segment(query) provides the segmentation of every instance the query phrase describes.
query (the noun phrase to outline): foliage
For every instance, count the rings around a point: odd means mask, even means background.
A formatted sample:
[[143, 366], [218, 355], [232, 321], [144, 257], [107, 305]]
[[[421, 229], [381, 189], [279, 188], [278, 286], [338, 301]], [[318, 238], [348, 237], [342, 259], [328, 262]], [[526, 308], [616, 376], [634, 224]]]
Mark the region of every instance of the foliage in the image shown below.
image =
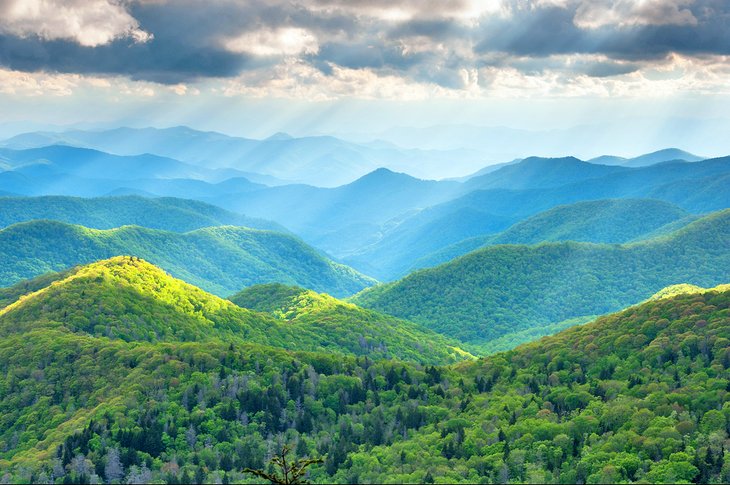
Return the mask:
[[595, 315], [591, 316], [578, 317], [553, 324], [527, 329], [506, 334], [502, 336], [481, 344], [468, 346], [471, 350], [473, 348], [477, 355], [488, 355], [504, 351], [513, 349], [519, 345], [537, 340], [542, 337], [554, 334], [571, 327], [589, 322], [595, 319]]
[[730, 209], [703, 217], [669, 236], [645, 242], [622, 245], [614, 245], [567, 242], [542, 244], [534, 246], [502, 245], [482, 249], [435, 268], [416, 272], [397, 282], [371, 288], [355, 296], [352, 301], [359, 305], [420, 323], [443, 334], [471, 343], [484, 343], [512, 332], [541, 327], [573, 318], [610, 312], [647, 298], [665, 286], [683, 282], [703, 286], [713, 286], [727, 281], [730, 266]]
[[[730, 426], [730, 290], [720, 289], [653, 300], [505, 353], [444, 367], [317, 352], [299, 352], [213, 338], [202, 342], [130, 341], [71, 331], [71, 327], [41, 323], [9, 333], [0, 342], [0, 465], [10, 482], [156, 481], [161, 482], [255, 482], [245, 468], [273, 472], [265, 464], [287, 443], [292, 443], [296, 454], [324, 460], [311, 466], [309, 479], [315, 482], [520, 482], [579, 483], [692, 481], [713, 484], [728, 480], [728, 433]], [[298, 335], [285, 345], [295, 345]]]
[[71, 331], [129, 341], [205, 341], [213, 339], [237, 342], [253, 342], [296, 350], [323, 351], [368, 356], [372, 358], [398, 358], [431, 364], [454, 362], [471, 356], [444, 337], [405, 321], [361, 309], [328, 296], [312, 293], [315, 297], [297, 301], [297, 311], [302, 317], [282, 321], [269, 315], [245, 309], [171, 277], [158, 268], [135, 257], [117, 257], [76, 269], [66, 277], [36, 291], [22, 296], [0, 311], [0, 328], [6, 334], [28, 331], [44, 326], [57, 329], [59, 325]]
[[309, 290], [277, 284], [251, 286], [231, 297], [231, 301], [242, 307], [267, 313], [298, 328], [306, 328], [320, 335], [327, 335], [337, 348], [347, 348], [356, 355], [367, 354], [374, 358], [392, 356], [418, 362], [447, 362], [474, 357], [459, 347], [464, 345], [410, 322], [370, 310]]
[[239, 215], [200, 201], [172, 198], [147, 198], [136, 196], [85, 198], [61, 196], [45, 196], [41, 197], [0, 197], [0, 227], [6, 227], [17, 223], [40, 219], [53, 220], [98, 229], [109, 229], [130, 225], [176, 232], [186, 232], [206, 227], [226, 225], [244, 226], [256, 229], [284, 231], [282, 227], [272, 222]]
[[178, 277], [219, 295], [228, 295], [244, 287], [258, 283], [277, 282], [302, 285], [339, 296], [349, 295], [373, 283], [371, 279], [346, 266], [333, 262], [295, 237], [282, 233], [231, 226], [210, 227], [182, 234], [133, 226], [128, 226], [107, 230], [98, 230], [52, 221], [32, 221], [11, 226], [0, 231], [0, 284], [7, 285], [51, 271], [63, 270], [69, 267], [119, 255], [133, 255], [150, 261]]
[[[602, 243], [624, 243], [644, 237], [678, 221], [687, 224], [693, 220], [683, 209], [664, 201], [648, 199], [607, 199], [584, 201], [553, 208], [524, 219], [490, 214], [488, 207], [479, 210], [469, 207], [443, 214], [438, 208], [427, 209], [405, 221], [386, 233], [380, 241], [345, 259], [346, 263], [363, 270], [379, 279], [388, 280], [417, 269], [434, 266], [463, 255], [480, 247], [502, 244], [536, 244], [548, 241], [576, 241]], [[683, 225], [676, 225], [673, 230], [679, 229]]]

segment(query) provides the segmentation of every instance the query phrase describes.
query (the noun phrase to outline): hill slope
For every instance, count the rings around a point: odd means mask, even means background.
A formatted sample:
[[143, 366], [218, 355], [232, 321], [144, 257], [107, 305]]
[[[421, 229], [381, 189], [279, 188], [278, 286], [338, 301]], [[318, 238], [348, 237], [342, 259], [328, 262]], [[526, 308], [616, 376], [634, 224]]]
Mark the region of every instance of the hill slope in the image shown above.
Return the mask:
[[[452, 353], [454, 360], [471, 357], [460, 349], [456, 341], [445, 339], [440, 335], [424, 329], [418, 325], [376, 312], [358, 307], [325, 294], [319, 294], [310, 290], [273, 283], [269, 284], [252, 286], [230, 297], [231, 301], [242, 307], [269, 314], [282, 321], [315, 329], [323, 333], [330, 333], [340, 346], [347, 347], [356, 343], [364, 348], [373, 349], [377, 347], [379, 351], [418, 361], [429, 355], [438, 355], [440, 359], [446, 359], [445, 355]], [[369, 337], [355, 336], [354, 329], [365, 332]], [[402, 341], [410, 347], [394, 349], [393, 346], [403, 347]], [[413, 342], [422, 342], [422, 345], [415, 344], [415, 350]]]
[[550, 209], [513, 224], [515, 218], [507, 216], [497, 216], [467, 206], [453, 213], [443, 213], [449, 206], [430, 208], [408, 219], [384, 235], [380, 241], [342, 260], [346, 263], [385, 281], [402, 276], [415, 269], [437, 265], [467, 253], [482, 246], [500, 244], [534, 244], [546, 241], [574, 241], [616, 243], [628, 242], [658, 230], [666, 225], [687, 217], [689, 213], [674, 205], [663, 201], [647, 199], [608, 199], [610, 200], [585, 201]]
[[51, 221], [34, 221], [13, 225], [0, 231], [0, 284], [7, 285], [51, 271], [59, 271], [74, 265], [88, 263], [117, 255], [129, 254], [144, 258], [168, 271], [175, 276], [216, 294], [227, 295], [253, 284], [275, 282], [302, 285], [339, 296], [351, 294], [371, 284], [372, 280], [343, 265], [332, 262], [297, 238], [281, 233], [229, 226], [206, 228], [182, 234], [131, 226], [107, 230], [97, 230]]
[[647, 199], [615, 199], [611, 200], [586, 201], [566, 206], [560, 206], [536, 215], [514, 225], [491, 239], [490, 244], [534, 244], [550, 241], [571, 241], [605, 243], [622, 243], [632, 241], [661, 227], [687, 217], [689, 213], [674, 205], [663, 201]]
[[[170, 276], [161, 269], [135, 257], [119, 256], [110, 259], [75, 268], [55, 278], [28, 282], [31, 292], [6, 299], [7, 306], [0, 310], [0, 326], [5, 334], [23, 333], [45, 327], [133, 342], [198, 342], [216, 339], [241, 343], [254, 343], [284, 347], [291, 350], [315, 350], [383, 358], [394, 357], [428, 363], [456, 361], [470, 356], [439, 335], [420, 328], [415, 324], [361, 309], [328, 296], [302, 290], [296, 306], [301, 318], [278, 319], [271, 315], [243, 308]], [[260, 295], [268, 295], [275, 286], [266, 285], [253, 290]]]
[[493, 189], [501, 188], [514, 190], [535, 189], [555, 187], [566, 185], [611, 174], [627, 173], [629, 169], [621, 167], [594, 164], [582, 161], [574, 157], [554, 158], [528, 157], [516, 163], [506, 165], [494, 171], [468, 179], [464, 185], [466, 191]]
[[576, 317], [606, 313], [647, 298], [669, 284], [684, 283], [711, 286], [727, 280], [730, 274], [730, 209], [707, 216], [664, 238], [626, 245], [603, 245], [570, 242], [541, 244], [536, 246], [503, 245], [484, 248], [435, 268], [416, 272], [397, 282], [379, 286], [356, 295], [352, 300], [359, 305], [411, 320], [466, 342], [485, 342], [515, 331], [552, 324]]
[[310, 479], [316, 482], [544, 482], [548, 483], [691, 482], [712, 483], [726, 481], [729, 471], [723, 445], [730, 421], [729, 370], [730, 291], [717, 289], [648, 302], [506, 353], [450, 367], [422, 367], [407, 363], [305, 353], [212, 340], [200, 343], [133, 343], [46, 328], [11, 334], [0, 341], [0, 411], [0, 438], [9, 445], [0, 452], [0, 463], [9, 480], [45, 482], [50, 478], [71, 481], [243, 481], [243, 467], [264, 468], [268, 456], [285, 442], [294, 443], [294, 455], [322, 457], [325, 463], [311, 467]]
[[54, 196], [34, 197], [0, 198], [0, 227], [6, 227], [13, 224], [38, 219], [54, 220], [99, 229], [109, 229], [127, 225], [136, 225], [149, 228], [178, 232], [186, 232], [205, 227], [227, 225], [243, 226], [258, 229], [285, 231], [283, 227], [273, 222], [244, 216], [199, 201], [173, 198], [161, 198], [153, 199], [136, 196], [107, 197], [90, 199], [73, 197]]

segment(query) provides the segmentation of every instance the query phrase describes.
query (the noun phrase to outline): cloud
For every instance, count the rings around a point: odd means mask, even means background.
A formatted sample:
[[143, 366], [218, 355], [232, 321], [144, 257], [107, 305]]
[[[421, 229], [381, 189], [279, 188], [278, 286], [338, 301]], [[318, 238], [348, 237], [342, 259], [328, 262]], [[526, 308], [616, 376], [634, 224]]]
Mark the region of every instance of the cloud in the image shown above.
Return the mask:
[[74, 41], [83, 46], [92, 47], [107, 44], [117, 39], [129, 38], [134, 42], [148, 42], [153, 36], [139, 27], [139, 23], [119, 4], [103, 0], [7, 0], [0, 5], [0, 33], [10, 34], [21, 37], [38, 37], [45, 40], [65, 39]]
[[581, 28], [593, 29], [613, 25], [621, 27], [643, 25], [689, 25], [696, 26], [699, 22], [692, 12], [688, 7], [692, 4], [691, 0], [597, 0], [589, 2], [583, 2], [577, 7], [574, 23]]
[[258, 56], [294, 56], [302, 54], [315, 54], [320, 49], [316, 37], [309, 31], [305, 29], [292, 27], [284, 27], [271, 30], [267, 29], [251, 32], [247, 32], [239, 36], [223, 40], [223, 44], [229, 51], [247, 53]]
[[[574, 94], [578, 92], [630, 92], [617, 87], [655, 81], [650, 75], [683, 59], [692, 60], [680, 70], [685, 79], [716, 72], [723, 56], [730, 55], [730, 4], [724, 0], [247, 0], [213, 0], [205, 3], [193, 0], [11, 0], [0, 8], [0, 66], [20, 72], [75, 74], [94, 77], [118, 76], [138, 81], [168, 84], [183, 95], [190, 93], [174, 86], [229, 80], [237, 92], [282, 92], [286, 87], [294, 96], [319, 90], [326, 97], [347, 92], [348, 81], [354, 96], [375, 91], [362, 88], [365, 81], [375, 84], [382, 93], [399, 93], [402, 86], [410, 86], [413, 92], [440, 95], [453, 91], [460, 95], [515, 93], [519, 85], [537, 92]], [[706, 83], [683, 83], [687, 89]]]

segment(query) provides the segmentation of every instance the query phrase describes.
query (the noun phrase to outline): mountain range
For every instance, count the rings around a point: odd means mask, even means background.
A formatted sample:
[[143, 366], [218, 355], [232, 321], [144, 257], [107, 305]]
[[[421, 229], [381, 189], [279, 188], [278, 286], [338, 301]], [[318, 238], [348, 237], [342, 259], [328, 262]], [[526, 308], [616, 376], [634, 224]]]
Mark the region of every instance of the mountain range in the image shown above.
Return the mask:
[[73, 266], [120, 255], [132, 255], [144, 258], [160, 266], [174, 275], [214, 293], [225, 296], [257, 283], [279, 282], [299, 285], [337, 295], [347, 296], [375, 282], [371, 279], [346, 266], [334, 262], [293, 236], [282, 233], [235, 226], [207, 227], [184, 233], [173, 232], [136, 226], [124, 226], [112, 229], [100, 230], [55, 221], [34, 220], [29, 222], [19, 223], [0, 230], [0, 284], [8, 285], [51, 271], [59, 271]]
[[[587, 200], [615, 198], [653, 198], [671, 202], [695, 215], [728, 207], [727, 192], [720, 189], [730, 174], [727, 159], [706, 160], [678, 149], [667, 149], [631, 159], [604, 158], [605, 164], [584, 162], [573, 157], [555, 158], [530, 157], [486, 169], [464, 180], [429, 181], [377, 167], [385, 164], [418, 174], [411, 165], [390, 163], [388, 157], [371, 157], [355, 181], [329, 189], [315, 186], [329, 184], [327, 172], [336, 169], [345, 174], [345, 164], [324, 158], [313, 162], [313, 157], [327, 153], [348, 154], [346, 163], [354, 163], [348, 142], [326, 137], [297, 139], [282, 134], [265, 140], [250, 140], [181, 127], [166, 129], [120, 129], [104, 131], [32, 132], [6, 140], [0, 154], [0, 162], [6, 171], [0, 173], [0, 192], [9, 195], [69, 195], [87, 197], [118, 195], [196, 199], [247, 216], [269, 220], [297, 234], [310, 244], [378, 279], [391, 280], [431, 259], [431, 255], [468, 239], [492, 235], [527, 217], [556, 206]], [[308, 175], [318, 174], [322, 180], [307, 180], [315, 185], [289, 184], [263, 172], [273, 166], [282, 180], [297, 172], [294, 166], [305, 167]], [[369, 150], [397, 150], [399, 160], [404, 160], [402, 150], [386, 144], [362, 145]], [[413, 247], [412, 255], [403, 249]]]
[[[59, 275], [52, 284], [29, 283], [32, 293], [18, 295], [0, 311], [2, 384], [0, 438], [7, 445], [0, 454], [0, 463], [10, 481], [245, 481], [244, 468], [264, 469], [269, 451], [292, 442], [292, 455], [322, 458], [310, 470], [309, 479], [326, 482], [426, 482], [442, 479], [451, 482], [497, 481], [616, 482], [721, 481], [725, 475], [723, 442], [730, 416], [726, 396], [730, 355], [727, 336], [730, 295], [727, 285], [710, 289], [687, 286], [669, 288], [650, 301], [492, 357], [444, 367], [409, 361], [408, 346], [439, 344], [438, 337], [399, 319], [390, 323], [404, 334], [380, 327], [389, 318], [365, 312], [357, 322], [358, 308], [295, 288], [272, 286], [250, 289], [233, 299], [269, 312], [247, 310], [169, 277], [162, 271], [136, 258], [118, 257]], [[361, 334], [367, 343], [371, 331], [380, 332], [374, 340], [390, 338], [389, 353], [403, 349], [405, 360], [375, 358], [381, 348], [358, 344], [350, 335]], [[333, 325], [327, 314], [348, 315]], [[346, 348], [335, 342], [342, 331]], [[417, 353], [438, 360], [438, 354]]]
[[354, 143], [330, 136], [315, 136], [296, 138], [282, 134], [259, 140], [229, 136], [214, 132], [203, 132], [184, 127], [173, 127], [164, 129], [148, 128], [141, 129], [123, 128], [101, 131], [32, 132], [15, 136], [2, 143], [8, 148], [17, 149], [41, 148], [51, 145], [64, 145], [93, 149], [120, 155], [133, 156], [152, 154], [172, 158], [200, 167], [233, 169], [254, 175], [245, 177], [253, 181], [273, 185], [281, 184], [285, 181], [332, 187], [350, 182], [384, 165], [421, 176], [445, 176], [448, 172], [445, 168], [449, 159], [457, 158], [463, 163], [477, 165], [482, 161], [479, 152], [464, 150], [433, 150], [403, 149], [391, 144], [366, 144]]
[[527, 157], [485, 167], [476, 157], [472, 175], [431, 181], [421, 174], [449, 169], [480, 150], [438, 150], [438, 136], [426, 150], [404, 149], [385, 141], [353, 142], [325, 136], [296, 138], [283, 133], [256, 141], [182, 128], [28, 133], [6, 141], [0, 149], [0, 287], [0, 413], [0, 483], [246, 483], [281, 470], [281, 461], [308, 468], [302, 477], [317, 483], [723, 483], [730, 479], [730, 387], [730, 190], [730, 157], [706, 159], [673, 148], [632, 158], [605, 156], [595, 159]]
[[499, 245], [483, 248], [436, 267], [415, 272], [398, 281], [369, 289], [355, 296], [352, 301], [359, 305], [411, 320], [447, 335], [478, 345], [514, 332], [558, 323], [573, 318], [610, 312], [647, 298], [664, 287], [679, 283], [713, 286], [727, 281], [730, 270], [730, 210], [724, 210], [701, 218], [666, 236], [629, 244], [601, 244], [570, 242], [546, 243], [535, 245]]

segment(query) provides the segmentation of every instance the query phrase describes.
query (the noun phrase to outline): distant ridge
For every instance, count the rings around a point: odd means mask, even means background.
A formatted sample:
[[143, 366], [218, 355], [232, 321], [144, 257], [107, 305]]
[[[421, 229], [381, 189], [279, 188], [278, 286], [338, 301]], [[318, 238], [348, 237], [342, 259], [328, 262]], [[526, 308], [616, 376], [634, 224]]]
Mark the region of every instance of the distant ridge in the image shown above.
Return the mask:
[[668, 148], [631, 158], [620, 157], [605, 155], [588, 160], [590, 163], [608, 165], [617, 165], [629, 167], [642, 167], [664, 162], [680, 160], [691, 162], [696, 162], [706, 159], [677, 148]]
[[375, 282], [371, 279], [344, 265], [333, 262], [316, 250], [293, 236], [277, 232], [230, 226], [209, 227], [185, 233], [177, 233], [134, 226], [127, 226], [106, 230], [98, 230], [52, 221], [36, 220], [17, 224], [0, 230], [0, 285], [7, 285], [51, 271], [63, 270], [69, 267], [123, 254], [141, 257], [163, 268], [175, 276], [218, 295], [229, 295], [247, 286], [259, 283], [278, 282], [308, 287], [338, 296], [348, 296]]
[[678, 283], [711, 286], [726, 282], [730, 271], [730, 208], [706, 216], [667, 236], [638, 243], [618, 245], [565, 242], [534, 245], [501, 245], [483, 248], [437, 267], [416, 272], [396, 282], [377, 286], [361, 292], [352, 299], [356, 304], [421, 323], [444, 334], [471, 343], [485, 342], [514, 331], [554, 324], [571, 318], [606, 313], [648, 298], [664, 287]]

